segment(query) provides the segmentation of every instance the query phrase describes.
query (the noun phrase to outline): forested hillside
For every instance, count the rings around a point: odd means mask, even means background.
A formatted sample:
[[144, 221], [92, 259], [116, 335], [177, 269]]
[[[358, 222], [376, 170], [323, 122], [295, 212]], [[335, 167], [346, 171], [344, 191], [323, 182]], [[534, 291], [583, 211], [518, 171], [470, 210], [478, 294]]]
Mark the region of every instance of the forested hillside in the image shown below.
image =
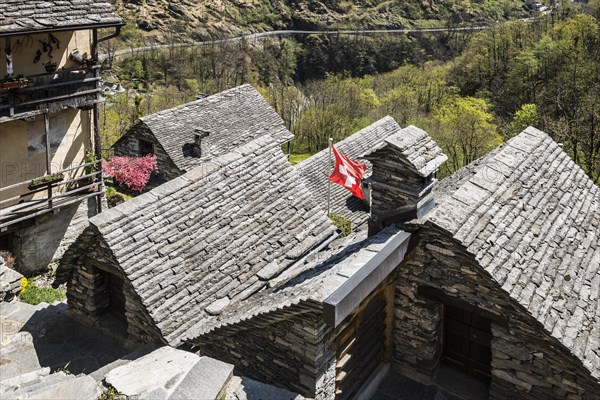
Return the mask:
[[450, 158], [440, 173], [444, 176], [476, 159], [529, 125], [533, 125], [551, 134], [596, 182], [600, 182], [600, 2], [595, 0], [584, 14], [578, 6], [566, 7], [552, 18], [548, 16], [531, 21], [516, 21], [500, 23], [480, 33], [449, 32], [442, 35], [384, 36], [307, 36], [300, 39], [272, 39], [257, 43], [245, 42], [162, 50], [135, 51], [115, 64], [113, 79], [120, 79], [129, 90], [125, 93], [109, 96], [104, 121], [105, 143], [110, 144], [126, 131], [137, 117], [193, 100], [198, 92], [211, 94], [244, 83], [255, 84], [284, 119], [296, 138], [291, 144], [294, 161], [325, 148], [329, 137], [339, 140], [386, 115], [391, 115], [403, 126], [414, 124], [426, 129], [436, 140]]
[[217, 36], [230, 36], [251, 31], [282, 29], [348, 28], [355, 29], [390, 28], [400, 28], [418, 26], [444, 26], [449, 23], [477, 23], [527, 17], [529, 14], [524, 6], [525, 0], [440, 0], [436, 1], [426, 0], [296, 0], [292, 1], [282, 0], [115, 0], [118, 12], [131, 22], [139, 23], [147, 30], [157, 30], [165, 33], [172, 30], [189, 33], [196, 39], [204, 39]]

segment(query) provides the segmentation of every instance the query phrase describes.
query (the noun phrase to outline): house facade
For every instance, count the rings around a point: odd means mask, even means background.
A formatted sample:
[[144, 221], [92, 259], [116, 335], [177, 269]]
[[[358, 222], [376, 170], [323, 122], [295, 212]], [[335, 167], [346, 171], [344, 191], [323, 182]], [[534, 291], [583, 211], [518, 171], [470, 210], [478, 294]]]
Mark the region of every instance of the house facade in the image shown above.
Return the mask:
[[[318, 399], [367, 399], [390, 368], [426, 385], [435, 385], [451, 394], [467, 386], [480, 399], [595, 399], [600, 397], [599, 308], [600, 268], [600, 190], [548, 135], [531, 127], [479, 160], [437, 183], [435, 173], [447, 157], [423, 130], [409, 126], [377, 143], [365, 157], [372, 163], [372, 205], [369, 229], [335, 241], [334, 231], [296, 171], [288, 165], [276, 142], [267, 136], [195, 168], [176, 179], [92, 219], [90, 228], [67, 253], [58, 278], [69, 283], [68, 301], [75, 310], [90, 314], [110, 311], [123, 316], [131, 337], [170, 344], [234, 364], [237, 373]], [[252, 163], [262, 166], [258, 175]]]
[[156, 182], [161, 183], [177, 177], [206, 161], [227, 153], [264, 135], [269, 134], [281, 145], [293, 139], [293, 135], [285, 126], [284, 122], [254, 87], [246, 84], [176, 107], [143, 117], [112, 146], [115, 156], [124, 156], [135, 157], [151, 154], [156, 155], [157, 165]]
[[17, 269], [29, 275], [43, 270], [52, 261], [58, 259], [68, 243], [75, 239], [88, 217], [97, 213], [102, 189], [101, 176], [92, 174], [100, 168], [91, 162], [101, 159], [99, 127], [100, 84], [98, 54], [98, 43], [106, 39], [99, 34], [99, 29], [107, 28], [111, 33], [123, 24], [115, 15], [109, 2], [89, 0], [83, 1], [20, 1], [8, 0], [0, 3], [0, 74], [3, 78], [0, 87], [0, 244], [15, 254]]

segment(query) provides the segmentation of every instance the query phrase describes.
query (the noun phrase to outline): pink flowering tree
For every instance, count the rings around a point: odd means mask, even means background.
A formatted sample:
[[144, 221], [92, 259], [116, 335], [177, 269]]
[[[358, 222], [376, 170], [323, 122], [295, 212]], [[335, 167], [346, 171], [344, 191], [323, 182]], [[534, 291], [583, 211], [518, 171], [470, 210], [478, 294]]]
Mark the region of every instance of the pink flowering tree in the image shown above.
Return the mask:
[[152, 172], [157, 170], [157, 160], [155, 155], [148, 155], [140, 157], [113, 157], [111, 161], [102, 163], [102, 170], [108, 177], [112, 177], [116, 183], [133, 191], [137, 191], [141, 192], [147, 184]]

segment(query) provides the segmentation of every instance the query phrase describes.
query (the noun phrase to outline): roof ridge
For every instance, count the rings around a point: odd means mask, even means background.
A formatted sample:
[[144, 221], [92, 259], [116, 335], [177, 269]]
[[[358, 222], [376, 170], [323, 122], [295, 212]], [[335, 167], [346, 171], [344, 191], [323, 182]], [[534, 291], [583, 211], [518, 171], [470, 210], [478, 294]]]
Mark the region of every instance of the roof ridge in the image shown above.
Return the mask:
[[[369, 132], [387, 123], [392, 123], [399, 126], [398, 128], [402, 129], [397, 123], [394, 118], [388, 115], [359, 130], [355, 132], [343, 139], [333, 144], [337, 146], [343, 146], [352, 141], [358, 136], [365, 133]], [[313, 159], [320, 157], [328, 152], [328, 147], [314, 154], [310, 157], [296, 164], [296, 168], [301, 168], [309, 164], [315, 160]], [[357, 157], [362, 158], [364, 154]]]
[[229, 94], [242, 92], [245, 90], [251, 89], [256, 90], [252, 85], [248, 84], [242, 84], [208, 96], [203, 98], [194, 100], [190, 102], [186, 103], [164, 110], [158, 111], [152, 114], [147, 115], [140, 118], [139, 120], [144, 122], [146, 121], [150, 121], [156, 117], [164, 115], [177, 111], [186, 107], [194, 106], [214, 100], [216, 98], [224, 97]]

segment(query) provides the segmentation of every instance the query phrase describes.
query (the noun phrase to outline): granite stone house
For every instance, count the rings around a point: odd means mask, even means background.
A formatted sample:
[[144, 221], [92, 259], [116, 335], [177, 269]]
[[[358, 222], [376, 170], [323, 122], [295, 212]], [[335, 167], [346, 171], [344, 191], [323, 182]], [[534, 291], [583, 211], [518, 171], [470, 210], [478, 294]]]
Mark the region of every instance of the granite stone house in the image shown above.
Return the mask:
[[318, 399], [350, 399], [367, 397], [390, 368], [426, 384], [447, 385], [447, 371], [481, 390], [479, 399], [600, 399], [600, 299], [600, 190], [549, 136], [531, 127], [489, 154], [438, 183], [434, 175], [447, 158], [425, 131], [410, 126], [383, 138], [364, 155], [373, 168], [370, 178], [372, 206], [368, 229], [334, 241], [337, 234], [295, 168], [289, 166], [277, 140], [267, 135], [207, 162], [133, 200], [93, 217], [89, 228], [67, 253], [58, 280], [68, 281], [69, 304], [80, 312], [95, 315], [110, 311], [123, 319], [132, 338], [177, 346], [234, 364], [238, 373]]
[[[363, 179], [366, 180], [371, 174], [372, 170], [370, 162], [363, 157], [369, 151], [388, 137], [400, 131], [400, 127], [393, 118], [388, 116], [353, 134], [334, 145], [340, 152], [351, 158], [367, 165], [367, 170]], [[341, 186], [331, 184], [330, 212], [337, 214], [351, 221], [353, 230], [365, 228], [369, 217], [369, 185], [363, 185], [364, 201], [354, 196]], [[329, 150], [325, 149], [294, 166], [304, 180], [307, 187], [312, 193], [317, 204], [326, 212], [327, 208], [328, 184], [327, 178], [329, 174], [328, 167]]]
[[293, 139], [293, 134], [286, 128], [282, 119], [270, 106], [252, 85], [243, 85], [186, 104], [143, 117], [112, 146], [115, 156], [129, 156], [134, 157], [150, 154], [156, 154], [158, 170], [157, 174], [158, 182], [163, 182], [176, 178], [207, 160], [227, 153], [261, 136], [268, 134], [281, 145]]
[[[45, 270], [49, 263], [59, 259], [68, 245], [74, 241], [87, 224], [87, 218], [100, 212], [103, 186], [101, 174], [94, 174], [98, 169], [101, 156], [99, 109], [101, 103], [99, 43], [117, 35], [123, 23], [114, 13], [109, 0], [1, 0], [0, 5], [0, 98], [0, 248], [11, 252], [15, 258], [16, 268], [24, 274], [33, 275]], [[86, 159], [86, 153], [94, 154], [97, 160]]]
[[267, 134], [234, 150], [204, 163], [184, 174], [128, 202], [106, 211], [90, 220], [90, 226], [80, 239], [64, 256], [62, 265], [70, 267], [63, 271], [70, 280], [68, 291], [69, 304], [88, 314], [99, 315], [109, 309], [126, 322], [131, 336], [150, 341], [160, 341], [177, 346], [188, 331], [214, 318], [229, 305], [244, 301], [275, 282], [286, 271], [302, 270], [304, 264], [302, 260], [314, 249], [332, 240], [336, 236], [335, 228], [310, 198], [309, 193], [281, 150], [279, 141]]

